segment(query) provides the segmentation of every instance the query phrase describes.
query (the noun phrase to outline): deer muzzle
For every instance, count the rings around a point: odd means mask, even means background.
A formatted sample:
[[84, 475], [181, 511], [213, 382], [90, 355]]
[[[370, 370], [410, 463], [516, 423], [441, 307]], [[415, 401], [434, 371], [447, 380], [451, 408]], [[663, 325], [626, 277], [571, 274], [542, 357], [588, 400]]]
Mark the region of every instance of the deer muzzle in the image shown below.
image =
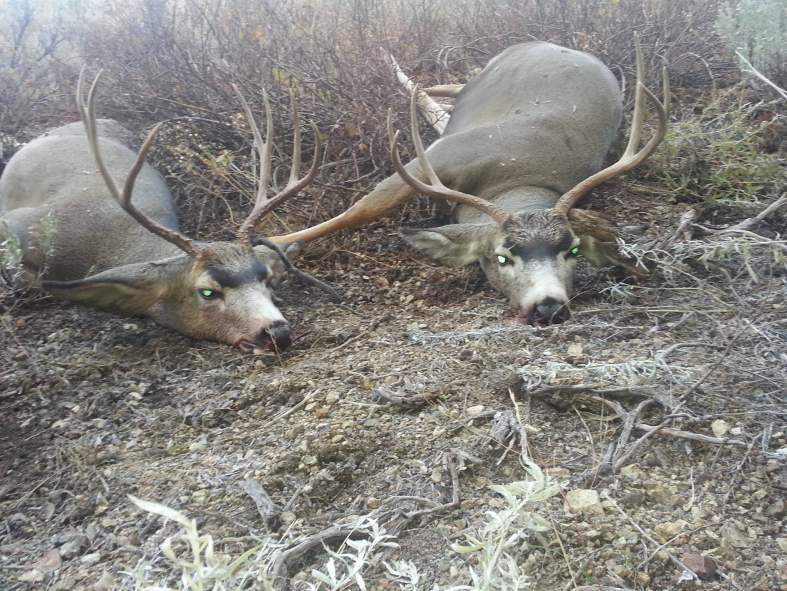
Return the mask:
[[552, 297], [548, 297], [536, 304], [528, 313], [526, 317], [528, 323], [532, 325], [545, 325], [562, 323], [570, 318], [570, 312], [565, 302]]
[[262, 330], [256, 339], [258, 344], [264, 348], [275, 351], [284, 351], [291, 345], [291, 333], [290, 326], [286, 321], [278, 320], [273, 322], [270, 326]]

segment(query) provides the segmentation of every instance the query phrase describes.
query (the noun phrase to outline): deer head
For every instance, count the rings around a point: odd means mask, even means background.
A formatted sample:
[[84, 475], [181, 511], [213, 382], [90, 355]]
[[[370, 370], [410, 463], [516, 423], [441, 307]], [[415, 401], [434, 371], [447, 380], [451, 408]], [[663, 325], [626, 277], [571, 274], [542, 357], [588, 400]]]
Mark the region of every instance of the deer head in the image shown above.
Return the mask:
[[81, 72], [77, 90], [77, 102], [92, 154], [109, 192], [122, 209], [149, 232], [177, 247], [183, 253], [163, 259], [119, 266], [75, 281], [45, 281], [42, 287], [58, 296], [114, 312], [149, 316], [158, 322], [191, 337], [228, 343], [250, 352], [286, 349], [291, 341], [289, 325], [274, 302], [273, 288], [288, 271], [309, 282], [330, 290], [327, 286], [293, 267], [286, 256], [296, 248], [282, 248], [264, 239], [252, 239], [253, 228], [271, 210], [296, 194], [312, 181], [319, 168], [320, 136], [315, 132], [315, 158], [310, 170], [303, 178], [299, 178], [301, 155], [300, 123], [294, 94], [292, 100], [294, 143], [291, 170], [288, 185], [274, 196], [268, 197], [271, 172], [273, 126], [271, 109], [267, 96], [263, 91], [267, 123], [264, 141], [248, 104], [238, 89], [234, 87], [242, 106], [259, 154], [261, 173], [254, 207], [237, 232], [236, 240], [231, 242], [196, 242], [174, 228], [164, 226], [134, 206], [132, 196], [135, 180], [156, 137], [160, 124], [149, 133], [121, 189], [117, 185], [102, 157], [96, 125], [95, 96], [100, 74], [95, 79], [85, 99]]

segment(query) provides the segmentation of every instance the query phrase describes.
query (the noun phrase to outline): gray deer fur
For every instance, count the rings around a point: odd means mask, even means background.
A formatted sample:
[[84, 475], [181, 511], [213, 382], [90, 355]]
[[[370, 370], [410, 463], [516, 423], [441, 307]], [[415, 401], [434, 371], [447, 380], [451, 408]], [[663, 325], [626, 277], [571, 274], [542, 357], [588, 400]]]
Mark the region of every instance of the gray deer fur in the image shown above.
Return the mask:
[[[54, 295], [121, 314], [144, 315], [192, 337], [220, 341], [257, 351], [271, 345], [284, 349], [289, 343], [289, 326], [272, 300], [271, 283], [285, 273], [280, 258], [265, 246], [251, 247], [235, 243], [205, 243], [205, 252], [197, 261], [168, 241], [145, 230], [111, 198], [88, 145], [82, 122], [62, 126], [28, 143], [10, 159], [0, 179], [0, 244], [12, 240], [22, 247], [21, 269], [15, 270], [28, 285], [40, 285]], [[179, 228], [173, 198], [161, 174], [145, 163], [134, 185], [133, 202], [144, 214], [168, 228]], [[122, 184], [137, 155], [129, 146], [131, 133], [114, 120], [98, 120], [99, 147], [110, 173]], [[221, 301], [207, 301], [198, 294], [198, 290], [222, 291]], [[234, 285], [222, 285], [215, 270], [225, 273]]]

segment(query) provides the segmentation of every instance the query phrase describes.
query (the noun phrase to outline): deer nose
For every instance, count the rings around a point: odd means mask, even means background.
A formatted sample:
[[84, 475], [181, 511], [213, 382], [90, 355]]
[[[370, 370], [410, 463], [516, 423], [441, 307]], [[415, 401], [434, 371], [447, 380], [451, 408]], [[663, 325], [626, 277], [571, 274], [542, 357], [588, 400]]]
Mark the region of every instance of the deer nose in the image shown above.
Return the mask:
[[270, 345], [274, 349], [278, 351], [282, 351], [286, 349], [290, 346], [291, 342], [290, 325], [285, 321], [281, 320], [277, 320], [261, 332], [258, 339], [266, 345]]
[[532, 318], [532, 323], [544, 324], [561, 323], [567, 320], [570, 316], [570, 312], [564, 302], [552, 297], [548, 297], [535, 306], [531, 314]]

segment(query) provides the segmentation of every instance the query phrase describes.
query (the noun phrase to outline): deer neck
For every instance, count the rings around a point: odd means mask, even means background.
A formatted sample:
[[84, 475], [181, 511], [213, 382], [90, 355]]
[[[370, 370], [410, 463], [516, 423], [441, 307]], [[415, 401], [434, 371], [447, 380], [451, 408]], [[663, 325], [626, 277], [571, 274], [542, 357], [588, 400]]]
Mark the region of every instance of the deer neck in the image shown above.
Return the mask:
[[[515, 213], [552, 208], [558, 200], [561, 195], [554, 190], [542, 187], [528, 186], [522, 186], [514, 188], [499, 190], [499, 189], [481, 193], [480, 196], [508, 212]], [[481, 211], [465, 205], [457, 205], [452, 212], [453, 221], [460, 223], [479, 223], [492, 220]]]

